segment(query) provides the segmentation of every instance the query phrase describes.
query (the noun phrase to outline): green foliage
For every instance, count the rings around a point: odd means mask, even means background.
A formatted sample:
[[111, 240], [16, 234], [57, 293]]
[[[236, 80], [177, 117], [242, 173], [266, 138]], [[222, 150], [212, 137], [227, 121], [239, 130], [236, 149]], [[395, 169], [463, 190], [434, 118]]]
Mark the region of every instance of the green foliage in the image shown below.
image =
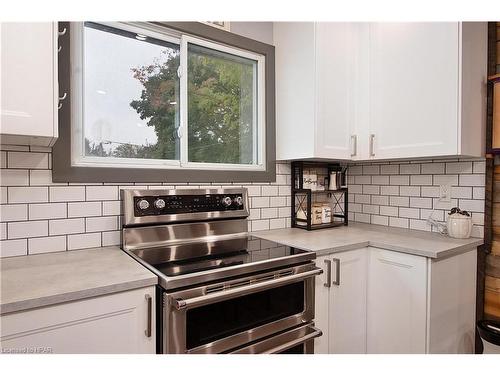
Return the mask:
[[[188, 54], [188, 118], [189, 122], [188, 147], [188, 161], [200, 162], [248, 164], [253, 162], [252, 133], [253, 109], [253, 64], [227, 59], [215, 54], [210, 54], [204, 49], [196, 47]], [[156, 144], [142, 146], [123, 144], [116, 147], [107, 156], [139, 158], [170, 159], [177, 159], [179, 145], [176, 136], [176, 129], [179, 125], [179, 80], [177, 73], [180, 57], [177, 51], [165, 50], [166, 61], [160, 63], [158, 59], [149, 65], [132, 69], [133, 76], [144, 86], [140, 98], [131, 102], [130, 106], [136, 110], [142, 120], [147, 120], [147, 125], [154, 128], [158, 140]], [[102, 145], [91, 145], [86, 143], [87, 155], [106, 156]]]

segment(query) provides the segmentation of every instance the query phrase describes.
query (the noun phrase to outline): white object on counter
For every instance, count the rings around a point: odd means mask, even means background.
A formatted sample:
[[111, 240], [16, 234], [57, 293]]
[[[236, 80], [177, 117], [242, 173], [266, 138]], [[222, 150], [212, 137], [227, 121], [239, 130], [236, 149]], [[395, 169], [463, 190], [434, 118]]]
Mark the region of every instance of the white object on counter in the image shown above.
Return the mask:
[[448, 235], [453, 238], [464, 239], [469, 238], [471, 234], [472, 228], [472, 221], [470, 216], [466, 216], [458, 213], [455, 213], [448, 216], [447, 221], [447, 227]]

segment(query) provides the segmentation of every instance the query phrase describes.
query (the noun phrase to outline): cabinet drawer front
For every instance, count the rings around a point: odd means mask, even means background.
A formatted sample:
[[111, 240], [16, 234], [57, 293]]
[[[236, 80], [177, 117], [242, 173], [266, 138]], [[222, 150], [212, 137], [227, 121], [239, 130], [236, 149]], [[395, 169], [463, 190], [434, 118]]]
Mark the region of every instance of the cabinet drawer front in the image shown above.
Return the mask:
[[[43, 352], [62, 353], [155, 353], [155, 334], [154, 323], [151, 332], [151, 337], [147, 337], [145, 332], [148, 328], [148, 300], [144, 297], [150, 294], [154, 306], [155, 287], [149, 287], [125, 292], [20, 312], [1, 316], [2, 328], [0, 341], [2, 348], [17, 350], [39, 350]], [[154, 308], [151, 312], [151, 322], [155, 321]]]

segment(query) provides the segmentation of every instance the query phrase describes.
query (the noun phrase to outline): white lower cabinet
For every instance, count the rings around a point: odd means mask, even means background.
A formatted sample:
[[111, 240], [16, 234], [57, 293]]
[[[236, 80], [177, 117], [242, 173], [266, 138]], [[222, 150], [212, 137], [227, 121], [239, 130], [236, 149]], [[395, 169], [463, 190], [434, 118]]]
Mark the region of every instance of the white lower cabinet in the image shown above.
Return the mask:
[[316, 258], [316, 264], [325, 271], [316, 281], [315, 325], [323, 331], [323, 336], [316, 340], [315, 353], [325, 354], [360, 353], [404, 353], [408, 354], [429, 353], [474, 353], [476, 265], [476, 251], [472, 250], [455, 256], [439, 260], [372, 247], [342, 252]]
[[14, 352], [19, 351], [41, 350], [56, 353], [123, 353], [156, 354], [155, 319], [155, 286], [144, 288], [66, 303], [8, 314], [0, 316], [1, 324], [0, 345], [3, 350]]
[[367, 313], [367, 353], [425, 353], [426, 349], [427, 261], [425, 257], [411, 255], [375, 248], [370, 248], [368, 286]]
[[316, 311], [315, 318], [316, 326], [323, 331], [323, 336], [316, 340], [315, 353], [347, 353], [366, 353], [366, 333], [367, 249], [359, 249], [326, 256], [318, 257], [316, 264], [325, 270], [321, 276], [317, 278], [316, 291]]

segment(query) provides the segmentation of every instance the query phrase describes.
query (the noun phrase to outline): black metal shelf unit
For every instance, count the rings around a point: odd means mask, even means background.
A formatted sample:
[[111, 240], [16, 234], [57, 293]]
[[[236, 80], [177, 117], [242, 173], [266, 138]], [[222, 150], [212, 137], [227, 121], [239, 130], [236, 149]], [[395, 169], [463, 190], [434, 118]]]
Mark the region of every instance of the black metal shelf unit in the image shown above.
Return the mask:
[[[295, 161], [291, 163], [291, 227], [312, 230], [328, 228], [344, 225], [348, 225], [348, 191], [347, 187], [342, 187], [337, 190], [328, 190], [329, 184], [328, 180], [331, 172], [345, 172], [340, 164], [336, 163]], [[312, 213], [313, 199], [321, 195], [326, 195], [331, 205], [332, 212], [331, 213], [332, 220], [330, 223], [312, 224]], [[325, 190], [318, 190], [304, 189], [303, 185], [305, 169], [313, 169], [316, 171], [323, 171], [323, 176], [325, 176], [324, 186]], [[297, 217], [297, 214], [302, 211], [301, 217]]]

